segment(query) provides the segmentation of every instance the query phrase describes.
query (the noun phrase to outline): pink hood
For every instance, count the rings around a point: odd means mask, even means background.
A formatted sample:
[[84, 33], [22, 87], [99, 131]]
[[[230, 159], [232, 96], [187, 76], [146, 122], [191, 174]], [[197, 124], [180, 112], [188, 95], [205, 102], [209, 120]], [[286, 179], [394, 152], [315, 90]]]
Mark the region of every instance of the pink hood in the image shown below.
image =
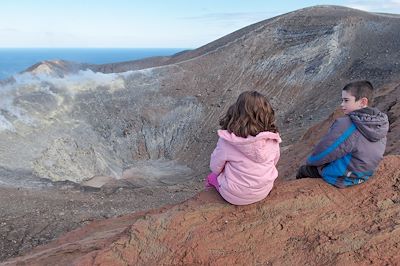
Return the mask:
[[236, 205], [243, 205], [252, 203], [261, 200], [267, 196], [272, 188], [274, 180], [278, 177], [278, 173], [275, 166], [280, 156], [279, 144], [281, 141], [279, 134], [270, 132], [263, 132], [254, 137], [250, 135], [246, 138], [239, 137], [225, 130], [218, 130], [219, 139], [216, 147], [211, 156], [210, 167], [212, 172], [218, 175], [218, 181], [220, 185], [220, 194], [229, 202]]
[[271, 155], [266, 152], [270, 144], [267, 140], [276, 140], [278, 144], [282, 142], [279, 134], [274, 133], [270, 132], [260, 132], [257, 136], [253, 137], [254, 136], [248, 136], [247, 138], [237, 137], [236, 135], [225, 130], [218, 130], [219, 137], [223, 139], [229, 143], [233, 146], [245, 156], [255, 162], [264, 162]]

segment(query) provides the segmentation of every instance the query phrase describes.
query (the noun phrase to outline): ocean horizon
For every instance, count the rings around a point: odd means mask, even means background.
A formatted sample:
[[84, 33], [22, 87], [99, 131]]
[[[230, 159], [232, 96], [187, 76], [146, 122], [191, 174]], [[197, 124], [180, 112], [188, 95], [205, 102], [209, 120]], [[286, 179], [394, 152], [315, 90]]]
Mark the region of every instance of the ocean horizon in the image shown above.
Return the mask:
[[119, 62], [135, 60], [156, 56], [168, 56], [186, 50], [190, 50], [187, 48], [0, 48], [0, 80], [14, 75], [41, 61], [48, 60], [54, 60], [59, 59], [81, 63], [100, 64], [114, 63]]

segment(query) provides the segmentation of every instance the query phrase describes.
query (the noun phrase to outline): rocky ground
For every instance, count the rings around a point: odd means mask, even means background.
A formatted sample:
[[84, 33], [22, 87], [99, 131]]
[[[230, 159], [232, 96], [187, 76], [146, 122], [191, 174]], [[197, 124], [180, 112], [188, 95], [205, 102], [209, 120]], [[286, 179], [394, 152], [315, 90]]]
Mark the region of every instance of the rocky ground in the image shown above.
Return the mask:
[[52, 188], [42, 189], [10, 188], [0, 187], [0, 261], [23, 254], [34, 247], [48, 242], [71, 230], [81, 227], [95, 220], [101, 220], [143, 210], [147, 210], [170, 204], [178, 203], [191, 197], [202, 188], [202, 182], [189, 182], [185, 184], [170, 186], [162, 186], [147, 188], [131, 188], [127, 187], [99, 189], [75, 186], [70, 184], [58, 185]]
[[48, 245], [39, 247], [25, 256], [8, 261], [3, 265], [185, 265], [397, 265], [400, 260], [399, 250], [400, 246], [400, 168], [400, 157], [391, 155], [384, 158], [376, 174], [366, 183], [346, 189], [338, 189], [318, 179], [306, 179], [282, 182], [276, 185], [269, 196], [263, 201], [246, 206], [233, 206], [225, 202], [214, 189], [202, 192], [193, 198], [183, 203], [150, 211], [95, 222], [67, 234]]

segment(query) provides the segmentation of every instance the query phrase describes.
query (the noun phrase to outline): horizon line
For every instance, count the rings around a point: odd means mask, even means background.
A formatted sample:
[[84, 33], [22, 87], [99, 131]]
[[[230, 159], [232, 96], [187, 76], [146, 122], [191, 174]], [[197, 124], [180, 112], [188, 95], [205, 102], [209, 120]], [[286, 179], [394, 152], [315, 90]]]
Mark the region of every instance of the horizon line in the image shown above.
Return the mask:
[[0, 45], [0, 49], [185, 49], [189, 50], [196, 49], [199, 47], [196, 48], [192, 47], [79, 47], [75, 46], [71, 47], [44, 47], [46, 46], [40, 47], [1, 47]]

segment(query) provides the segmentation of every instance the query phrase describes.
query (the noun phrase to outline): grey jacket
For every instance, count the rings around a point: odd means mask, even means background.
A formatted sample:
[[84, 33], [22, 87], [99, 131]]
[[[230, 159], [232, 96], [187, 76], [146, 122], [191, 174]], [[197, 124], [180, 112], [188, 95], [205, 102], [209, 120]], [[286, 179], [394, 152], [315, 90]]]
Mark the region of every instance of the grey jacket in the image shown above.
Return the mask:
[[325, 181], [338, 187], [346, 187], [361, 183], [365, 181], [372, 176], [384, 154], [386, 143], [386, 137], [389, 127], [387, 115], [375, 108], [368, 107], [354, 111], [343, 117], [336, 119], [328, 132], [315, 147], [312, 154], [307, 160], [307, 165], [318, 166], [321, 175]]

